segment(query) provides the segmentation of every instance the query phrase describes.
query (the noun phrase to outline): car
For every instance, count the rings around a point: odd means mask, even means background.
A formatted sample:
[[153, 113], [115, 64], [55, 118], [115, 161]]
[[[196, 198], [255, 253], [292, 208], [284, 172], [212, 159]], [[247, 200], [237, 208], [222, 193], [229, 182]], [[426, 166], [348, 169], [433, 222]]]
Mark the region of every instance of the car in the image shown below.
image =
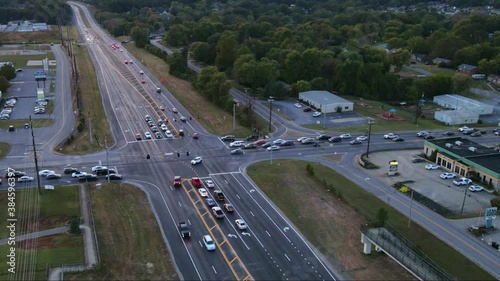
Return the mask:
[[237, 219], [236, 218], [235, 223], [238, 228], [238, 229], [243, 230], [247, 229], [248, 228], [246, 222], [242, 219]]
[[485, 190], [483, 188], [483, 187], [476, 185], [472, 185], [468, 187], [469, 191], [473, 192], [477, 192]]
[[46, 177], [47, 180], [58, 179], [62, 178], [61, 177], [61, 175], [59, 174], [51, 173], [53, 174], [48, 174]]
[[152, 139], [152, 134], [149, 132], [145, 132], [144, 137], [145, 135], [145, 139]]
[[240, 147], [245, 145], [244, 141], [235, 141], [233, 142], [232, 142], [228, 145], [231, 147]]
[[160, 106], [159, 108], [161, 111], [165, 111], [165, 110], [164, 106]]
[[362, 144], [362, 142], [358, 140], [354, 139], [356, 140], [353, 140], [349, 142], [351, 146], [352, 145], [357, 145]]
[[105, 166], [95, 166], [91, 168], [92, 172], [103, 171], [101, 170], [105, 170], [109, 169]]
[[22, 177], [18, 178], [18, 182], [30, 182], [34, 181], [34, 177], [26, 176], [20, 176]]
[[305, 109], [304, 107], [303, 112], [308, 112], [312, 111], [312, 109], [308, 107], [306, 108]]
[[453, 181], [455, 185], [461, 186], [462, 185], [468, 185], [473, 183], [471, 179], [464, 177], [462, 177], [458, 179]]
[[425, 169], [430, 170], [436, 170], [440, 168], [440, 166], [435, 164], [427, 164], [426, 166], [425, 164]]
[[99, 175], [115, 174], [116, 174], [116, 171], [113, 169], [104, 169], [96, 171], [96, 174]]
[[213, 215], [217, 218], [223, 218], [224, 216], [224, 214], [221, 208], [217, 206], [213, 206], [215, 207], [212, 207], [212, 211]]
[[206, 201], [208, 207], [211, 207], [216, 206], [216, 203], [214, 199], [212, 198], [208, 198], [204, 200]]
[[267, 151], [275, 151], [280, 150], [280, 147], [276, 145], [272, 145], [272, 146], [267, 147]]
[[254, 143], [249, 143], [247, 144], [242, 148], [247, 149], [256, 149], [257, 147], [258, 146]]
[[211, 180], [209, 179], [205, 181], [205, 185], [209, 188], [213, 188], [215, 187], [215, 183]]
[[322, 134], [318, 136], [315, 138], [318, 140], [327, 140], [331, 138], [331, 136], [324, 134]]
[[156, 126], [152, 126], [151, 129], [153, 132], [158, 132], [158, 127]]
[[202, 182], [199, 177], [192, 177], [191, 179], [191, 183], [196, 187], [200, 187], [202, 186]]
[[141, 80], [141, 83], [144, 84], [147, 82], [145, 80]]
[[82, 172], [79, 171], [72, 173], [72, 178], [76, 178], [85, 177], [86, 174], [87, 176], [87, 173], [86, 172]]
[[454, 136], [455, 134], [455, 133], [450, 131], [446, 131], [441, 135], [446, 136]]
[[78, 171], [76, 168], [68, 167], [66, 168], [64, 168], [63, 173], [66, 174], [71, 174]]
[[208, 197], [208, 193], [206, 189], [204, 188], [199, 188], [198, 191], [201, 197]]
[[419, 163], [426, 162], [421, 158], [414, 158], [410, 160], [412, 161], [410, 162], [415, 163]]
[[430, 134], [429, 132], [425, 131], [421, 131], [417, 133], [416, 136], [419, 137], [424, 137]]
[[433, 135], [429, 134], [427, 135], [426, 136], [425, 134], [424, 139], [428, 140], [432, 139], [436, 139], [435, 138]]
[[342, 133], [339, 137], [342, 139], [348, 139], [352, 137], [351, 134], [347, 133], [343, 134]]
[[156, 93], [161, 93], [161, 89], [159, 88], [157, 88], [156, 91]]
[[146, 122], [151, 121], [152, 121], [152, 119], [150, 115], [145, 115], [145, 120]]
[[151, 127], [155, 126], [155, 123], [154, 122], [150, 120], [151, 121], [147, 121], [148, 126]]
[[182, 116], [181, 115], [179, 119], [181, 120], [179, 121], [186, 122], [187, 121], [186, 117]]
[[225, 196], [221, 190], [214, 190], [214, 197], [219, 201], [225, 201]]
[[455, 178], [456, 176], [456, 174], [452, 173], [444, 173], [440, 175], [440, 178], [445, 179]]
[[291, 140], [287, 140], [285, 141], [280, 145], [283, 146], [293, 146], [294, 144], [295, 143]]
[[297, 108], [301, 108], [303, 106], [299, 103], [296, 103], [293, 105]]
[[300, 142], [303, 144], [311, 144], [316, 143], [316, 139], [314, 138], [308, 138], [304, 139]]
[[235, 155], [244, 154], [243, 150], [239, 148], [237, 149], [235, 149], [230, 152], [231, 155]]
[[314, 112], [312, 116], [314, 117], [318, 117], [322, 115], [322, 113], [320, 112]]
[[392, 139], [397, 137], [399, 136], [393, 133], [389, 133], [384, 135], [384, 139]]
[[178, 225], [179, 232], [182, 238], [189, 238], [191, 237], [191, 233], [188, 224], [185, 222], [179, 222]]
[[271, 142], [267, 142], [261, 145], [262, 148], [267, 148], [273, 145], [272, 144]]
[[216, 248], [216, 246], [211, 236], [209, 235], [204, 235], [203, 238], [203, 242], [205, 246], [208, 251], [214, 251]]
[[495, 136], [500, 136], [500, 131], [497, 131], [495, 132], [494, 133]]
[[162, 135], [160, 132], [155, 132], [155, 135], [156, 139], [162, 139], [163, 136]]
[[299, 137], [297, 140], [297, 142], [301, 142], [309, 137]]
[[195, 158], [191, 160], [191, 164], [194, 165], [202, 163], [202, 157], [197, 156], [196, 158], [195, 156]]
[[343, 139], [338, 136], [334, 136], [336, 137], [331, 137], [328, 141], [333, 143], [337, 142], [341, 142], [342, 140]]
[[171, 131], [170, 130], [166, 130], [165, 135], [166, 138], [173, 138], [173, 135]]
[[83, 182], [84, 181], [97, 181], [98, 179], [97, 175], [92, 174], [88, 174], [82, 177], [79, 177], [78, 180]]
[[106, 175], [105, 178], [107, 181], [109, 177], [109, 180], [120, 180], [124, 177], [123, 176], [119, 174], [114, 173], [112, 174]]
[[227, 203], [223, 205], [223, 206], [227, 213], [231, 213], [234, 212], [234, 206], [233, 208], [232, 204]]
[[368, 140], [368, 137], [366, 136], [360, 136], [356, 137], [356, 140], [360, 141], [364, 141]]
[[139, 72], [142, 76], [144, 73], [141, 69]]
[[193, 139], [199, 139], [199, 134], [197, 133], [195, 133], [192, 135]]
[[42, 170], [40, 171], [39, 172], [39, 176], [41, 176], [45, 177], [50, 174], [54, 174], [56, 172], [52, 170]]
[[178, 110], [176, 108], [172, 108], [172, 112], [174, 113], [178, 113]]
[[181, 176], [174, 176], [174, 181], [173, 183], [174, 187], [180, 187], [182, 184], [182, 180]]
[[130, 63], [126, 60], [123, 62], [126, 64]]
[[257, 141], [259, 137], [258, 135], [251, 135], [245, 138], [247, 139], [244, 140], [249, 141]]
[[161, 130], [165, 132], [166, 131], [168, 130], [168, 126], [167, 128], [166, 124], [162, 124], [160, 128]]
[[263, 139], [259, 140], [258, 140], [253, 143], [258, 146], [265, 144], [266, 142], [267, 144], [267, 140]]
[[474, 129], [470, 128], [466, 129], [465, 129], [461, 132], [465, 135], [468, 135], [474, 133], [475, 131]]
[[397, 142], [403, 142], [404, 140], [404, 139], [400, 137], [395, 137], [397, 138], [393, 138], [392, 141]]
[[464, 126], [459, 128], [458, 127], [458, 131], [463, 132], [465, 130], [472, 129], [467, 126]]
[[137, 141], [142, 140], [142, 138], [141, 134], [136, 134], [135, 136], [136, 140], [139, 140]]
[[234, 142], [235, 140], [235, 136], [231, 135], [228, 135], [221, 137], [221, 141], [226, 142]]
[[481, 132], [477, 131], [478, 132], [474, 132], [469, 135], [472, 137], [480, 137], [482, 135]]
[[13, 171], [8, 172], [5, 176], [5, 178], [9, 178], [13, 177], [14, 178], [18, 178], [26, 175], [26, 173], [25, 172], [17, 171]]

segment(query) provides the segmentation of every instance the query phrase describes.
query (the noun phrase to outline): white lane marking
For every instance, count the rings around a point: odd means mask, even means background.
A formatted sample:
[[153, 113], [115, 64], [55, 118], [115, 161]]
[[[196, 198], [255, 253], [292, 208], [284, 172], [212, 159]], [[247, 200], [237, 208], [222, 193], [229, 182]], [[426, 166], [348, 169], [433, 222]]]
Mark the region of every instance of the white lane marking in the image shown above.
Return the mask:
[[191, 224], [190, 220], [187, 220], [188, 224], [191, 225]]
[[250, 213], [254, 218], [255, 216], [251, 210]]
[[181, 207], [182, 206], [180, 202], [178, 201], [179, 206]]
[[212, 266], [212, 268], [215, 273], [216, 275], [217, 273], [217, 272], [214, 266]]
[[285, 254], [283, 255], [289, 260], [287, 261], [291, 262], [290, 258]]
[[[241, 172], [237, 171], [235, 172], [231, 172], [215, 173], [210, 173], [209, 176], [225, 175], [230, 175], [236, 173], [240, 174], [239, 173]], [[227, 184], [227, 181], [226, 182]]]
[[267, 230], [265, 231], [270, 238], [271, 236], [271, 235]]
[[8, 156], [5, 158], [24, 158], [27, 156]]
[[239, 195], [237, 194], [235, 194], [238, 199], [241, 199]]
[[228, 184], [228, 181], [226, 180], [223, 181], [227, 184]]
[[203, 243], [202, 245], [201, 241], [198, 241], [201, 247], [203, 248]]

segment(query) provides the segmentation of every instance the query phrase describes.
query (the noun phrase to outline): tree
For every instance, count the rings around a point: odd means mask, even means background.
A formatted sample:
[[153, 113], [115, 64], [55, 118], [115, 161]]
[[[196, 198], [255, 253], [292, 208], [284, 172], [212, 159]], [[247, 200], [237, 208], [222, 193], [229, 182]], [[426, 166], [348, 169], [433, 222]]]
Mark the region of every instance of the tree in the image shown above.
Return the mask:
[[140, 28], [136, 26], [131, 29], [131, 33], [130, 34], [135, 43], [135, 45], [139, 48], [144, 48], [148, 43], [149, 45], [149, 39], [147, 31], [148, 30], [144, 28]]
[[8, 80], [4, 76], [0, 76], [0, 91], [2, 92], [6, 92], [9, 87], [10, 87], [10, 84]]
[[176, 51], [167, 57], [167, 61], [169, 65], [169, 74], [179, 77], [185, 76], [189, 71], [189, 69], [187, 65], [187, 51], [185, 48], [181, 50], [183, 51]]
[[292, 85], [291, 94], [295, 97], [297, 97], [300, 92], [310, 91], [311, 90], [311, 86], [309, 82], [308, 81], [300, 80], [293, 84]]
[[207, 64], [212, 64], [215, 62], [215, 58], [216, 54], [215, 51], [215, 47], [207, 43], [203, 42], [195, 42], [191, 47], [191, 57], [198, 62], [199, 62]]
[[216, 57], [215, 62], [218, 69], [223, 71], [233, 66], [233, 64], [237, 58], [237, 51], [238, 43], [236, 39], [236, 35], [229, 31], [225, 31], [221, 36], [217, 44], [216, 49]]
[[395, 67], [395, 72], [399, 72], [402, 69], [403, 65], [409, 63], [411, 59], [411, 54], [408, 50], [404, 49], [399, 49], [394, 52], [389, 54], [390, 60], [391, 58], [391, 62]]
[[467, 90], [471, 87], [473, 81], [471, 77], [471, 76], [461, 73], [455, 73], [452, 79], [453, 81], [453, 87], [454, 93], [458, 94], [463, 92]]
[[171, 26], [163, 40], [166, 44], [170, 46], [177, 47], [185, 46], [189, 43], [190, 30], [186, 27], [183, 25], [176, 24], [178, 25], [175, 25]]
[[7, 80], [11, 80], [15, 78], [16, 76], [16, 72], [14, 66], [13, 66], [10, 64], [5, 64], [1, 67], [0, 68], [0, 76], [4, 76]]

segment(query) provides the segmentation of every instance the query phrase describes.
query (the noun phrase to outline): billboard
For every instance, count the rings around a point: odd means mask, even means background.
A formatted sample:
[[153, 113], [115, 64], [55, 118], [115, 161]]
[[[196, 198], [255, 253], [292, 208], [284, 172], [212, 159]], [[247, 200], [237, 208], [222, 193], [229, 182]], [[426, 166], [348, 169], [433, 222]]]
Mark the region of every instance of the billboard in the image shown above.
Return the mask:
[[44, 88], [37, 88], [37, 94], [36, 92], [37, 98], [37, 100], [44, 100], [45, 102], [45, 92]]

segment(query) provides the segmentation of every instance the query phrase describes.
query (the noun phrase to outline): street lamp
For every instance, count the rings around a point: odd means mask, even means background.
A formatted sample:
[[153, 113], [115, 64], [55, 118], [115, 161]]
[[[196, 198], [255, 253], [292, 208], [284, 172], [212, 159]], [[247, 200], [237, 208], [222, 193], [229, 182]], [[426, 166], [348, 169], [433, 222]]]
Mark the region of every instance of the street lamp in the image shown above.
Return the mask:
[[366, 157], [369, 158], [370, 141], [371, 137], [371, 127], [373, 123], [374, 123], [372, 118], [368, 118], [369, 131], [368, 132], [367, 149]]
[[274, 100], [272, 96], [271, 97], [270, 95], [268, 100], [270, 104], [269, 121], [269, 139], [271, 143], [270, 156], [270, 165], [272, 165], [272, 160], [273, 150], [272, 145], [273, 147], [272, 138], [272, 122], [271, 124], [272, 118], [272, 103]]
[[326, 129], [326, 103], [328, 100], [329, 99], [325, 98], [325, 104], [323, 104], [323, 110], [322, 108], [323, 113], [322, 111], [324, 118], [323, 122], [324, 124], [324, 129]]

